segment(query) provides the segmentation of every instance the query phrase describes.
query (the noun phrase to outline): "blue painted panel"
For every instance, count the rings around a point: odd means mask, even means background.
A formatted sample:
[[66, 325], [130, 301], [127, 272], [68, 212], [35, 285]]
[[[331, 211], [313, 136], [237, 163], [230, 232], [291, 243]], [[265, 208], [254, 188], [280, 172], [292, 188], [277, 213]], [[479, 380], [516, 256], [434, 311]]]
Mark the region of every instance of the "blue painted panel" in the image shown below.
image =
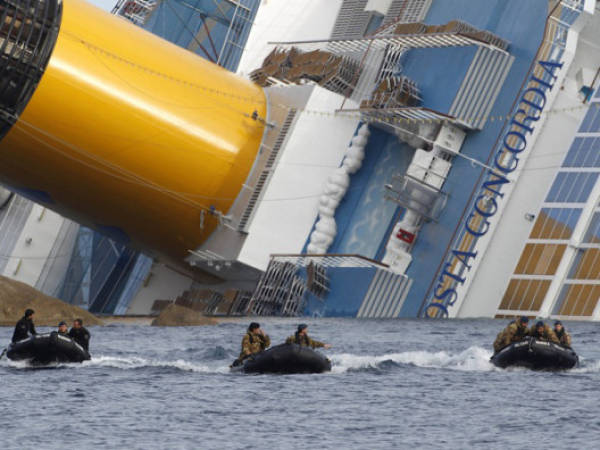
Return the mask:
[[336, 211], [335, 217], [338, 228], [338, 232], [329, 252], [334, 253], [341, 253], [358, 254], [371, 258], [375, 258], [383, 240], [387, 238], [389, 228], [397, 209], [397, 204], [385, 199], [385, 184], [391, 181], [392, 175], [396, 172], [405, 173], [414, 153], [414, 149], [406, 145], [399, 143], [396, 137], [375, 128], [371, 128], [371, 133], [362, 167], [357, 173], [351, 176], [351, 184], [349, 190]]
[[493, 32], [510, 43], [509, 52], [517, 57], [531, 57], [531, 50], [540, 44], [545, 26], [545, 22], [548, 11], [548, 0], [487, 0], [483, 1], [471, 0], [435, 0], [432, 5], [424, 21], [429, 24], [443, 24], [456, 19], [466, 22], [476, 27]]
[[309, 297], [305, 314], [311, 316], [316, 315], [330, 317], [355, 317], [363, 301], [372, 280], [376, 272], [376, 268], [337, 268], [333, 269], [329, 269], [327, 273], [330, 280], [330, 292], [324, 302], [314, 299], [314, 297]]
[[403, 59], [402, 64], [402, 74], [415, 81], [421, 92], [424, 106], [443, 113], [448, 113], [478, 48], [474, 47], [436, 48], [413, 49], [409, 51]]
[[[233, 2], [227, 2], [211, 0], [170, 0], [159, 3], [144, 26], [145, 29], [181, 47], [191, 51], [206, 59], [217, 62], [222, 54], [220, 65], [232, 71], [236, 70], [248, 37], [260, 0], [242, 0], [241, 4], [249, 9], [249, 13], [240, 8], [232, 26], [232, 21], [236, 7]], [[204, 26], [210, 30], [210, 37], [199, 38], [198, 33]]]

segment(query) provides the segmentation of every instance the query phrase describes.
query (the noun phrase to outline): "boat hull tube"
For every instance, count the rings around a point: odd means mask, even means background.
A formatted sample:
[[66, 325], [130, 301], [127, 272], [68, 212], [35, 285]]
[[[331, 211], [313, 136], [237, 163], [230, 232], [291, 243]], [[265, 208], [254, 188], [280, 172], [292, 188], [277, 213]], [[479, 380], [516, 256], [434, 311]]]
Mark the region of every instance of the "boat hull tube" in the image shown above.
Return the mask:
[[33, 364], [40, 365], [55, 363], [72, 362], [81, 362], [91, 359], [89, 353], [82, 347], [70, 338], [65, 336], [60, 335], [56, 332], [52, 332], [48, 334], [41, 334], [35, 335], [23, 340], [10, 344], [7, 350], [7, 357], [12, 360], [19, 361], [25, 360]]
[[286, 374], [309, 373], [323, 373], [331, 370], [331, 361], [322, 354], [307, 347], [302, 347], [296, 344], [280, 344], [246, 359], [242, 364], [232, 366], [232, 371], [240, 371], [246, 373], [271, 373]]
[[511, 344], [492, 356], [491, 361], [495, 366], [502, 368], [513, 366], [525, 367], [534, 370], [563, 370], [575, 367], [578, 363], [578, 355], [570, 348], [565, 347], [546, 341], [541, 341], [534, 338], [529, 338], [522, 341]]

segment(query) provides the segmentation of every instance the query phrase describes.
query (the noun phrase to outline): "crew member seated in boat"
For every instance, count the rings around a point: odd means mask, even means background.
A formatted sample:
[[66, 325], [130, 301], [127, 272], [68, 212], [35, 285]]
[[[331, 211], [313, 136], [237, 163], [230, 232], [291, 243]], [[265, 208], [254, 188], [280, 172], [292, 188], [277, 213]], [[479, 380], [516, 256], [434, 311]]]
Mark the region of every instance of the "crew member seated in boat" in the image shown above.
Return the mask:
[[564, 347], [571, 348], [571, 337], [564, 327], [561, 321], [557, 320], [554, 324], [554, 331], [560, 343]]
[[297, 344], [301, 346], [307, 346], [312, 348], [323, 347], [327, 349], [332, 347], [330, 346], [332, 345], [311, 339], [307, 334], [307, 324], [299, 324], [296, 333], [293, 335], [288, 337], [285, 342], [287, 344]]
[[30, 309], [27, 309], [24, 314], [24, 316], [16, 324], [12, 339], [13, 343], [26, 339], [31, 335], [37, 334], [35, 328], [33, 321], [34, 310]]
[[237, 361], [239, 363], [253, 354], [263, 351], [270, 346], [270, 338], [260, 327], [260, 323], [252, 322], [249, 326], [247, 331], [242, 340], [242, 349]]
[[496, 353], [512, 343], [522, 341], [529, 333], [528, 324], [529, 320], [527, 316], [523, 316], [512, 322], [503, 330], [498, 334], [493, 344], [494, 350]]
[[546, 325], [543, 321], [538, 321], [529, 331], [530, 336], [539, 340], [549, 341], [557, 344], [561, 344], [560, 343], [556, 335], [550, 326]]
[[89, 344], [90, 334], [88, 330], [82, 326], [82, 319], [79, 318], [74, 320], [73, 326], [69, 331], [68, 335], [77, 343], [87, 351], [89, 350]]
[[58, 324], [58, 334], [68, 337], [68, 328], [66, 322], [62, 321]]

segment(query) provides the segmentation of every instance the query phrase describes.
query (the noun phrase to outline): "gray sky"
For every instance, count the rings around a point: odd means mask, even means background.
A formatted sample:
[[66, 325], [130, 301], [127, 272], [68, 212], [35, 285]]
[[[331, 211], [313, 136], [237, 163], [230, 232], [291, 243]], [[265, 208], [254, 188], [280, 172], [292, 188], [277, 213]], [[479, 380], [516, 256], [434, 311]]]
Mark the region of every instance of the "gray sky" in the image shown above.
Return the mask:
[[117, 1], [118, 0], [87, 0], [91, 3], [105, 10], [110, 11], [115, 5]]

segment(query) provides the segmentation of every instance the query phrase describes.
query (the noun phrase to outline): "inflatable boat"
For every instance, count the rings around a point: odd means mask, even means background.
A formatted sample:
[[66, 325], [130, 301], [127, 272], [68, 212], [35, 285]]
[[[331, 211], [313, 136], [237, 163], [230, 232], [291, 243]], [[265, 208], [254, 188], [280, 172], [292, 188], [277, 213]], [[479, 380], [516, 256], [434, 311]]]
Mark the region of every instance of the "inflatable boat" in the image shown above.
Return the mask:
[[254, 355], [246, 359], [241, 364], [237, 361], [232, 364], [231, 370], [247, 373], [268, 373], [287, 374], [310, 373], [320, 373], [332, 370], [330, 360], [320, 353], [307, 347], [302, 347], [296, 344], [281, 344]]
[[534, 370], [563, 370], [575, 367], [578, 363], [578, 356], [571, 348], [563, 347], [557, 344], [551, 342], [538, 340], [534, 338], [526, 338], [525, 340], [514, 343], [504, 348], [492, 356], [491, 361], [495, 366], [502, 368], [513, 366], [525, 367]]
[[25, 360], [35, 365], [42, 365], [59, 362], [81, 362], [90, 359], [90, 355], [86, 350], [73, 340], [67, 336], [60, 335], [58, 332], [52, 332], [48, 334], [38, 334], [9, 345], [6, 353], [8, 358], [16, 361]]

